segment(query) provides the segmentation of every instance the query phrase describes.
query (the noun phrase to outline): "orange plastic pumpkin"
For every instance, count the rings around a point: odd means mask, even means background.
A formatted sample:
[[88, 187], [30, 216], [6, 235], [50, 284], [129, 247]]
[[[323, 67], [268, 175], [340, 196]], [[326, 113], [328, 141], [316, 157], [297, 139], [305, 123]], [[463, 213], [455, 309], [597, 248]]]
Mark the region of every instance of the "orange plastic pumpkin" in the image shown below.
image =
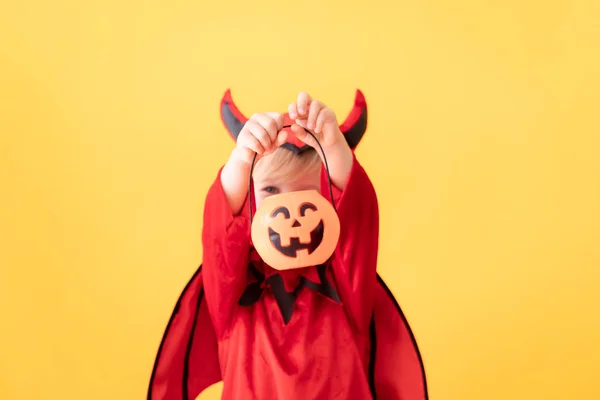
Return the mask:
[[263, 260], [274, 269], [286, 270], [323, 264], [333, 253], [338, 242], [340, 231], [340, 224], [338, 216], [331, 203], [315, 190], [301, 191], [284, 193], [267, 197], [258, 209], [252, 222], [251, 235], [254, 246]]

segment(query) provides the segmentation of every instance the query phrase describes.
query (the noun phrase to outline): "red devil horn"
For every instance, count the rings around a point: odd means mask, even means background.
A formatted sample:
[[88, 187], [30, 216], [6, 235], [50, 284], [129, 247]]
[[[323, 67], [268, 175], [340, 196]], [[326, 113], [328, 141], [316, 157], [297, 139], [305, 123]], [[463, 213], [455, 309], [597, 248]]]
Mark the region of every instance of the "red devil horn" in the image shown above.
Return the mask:
[[221, 104], [221, 118], [225, 126], [229, 132], [234, 141], [237, 141], [237, 137], [242, 129], [244, 125], [247, 121], [247, 119], [238, 109], [233, 102], [229, 88], [225, 93], [222, 99]]
[[361, 140], [367, 128], [367, 106], [365, 98], [363, 94], [359, 89], [356, 92], [355, 100], [353, 108], [344, 122], [340, 126], [340, 130], [344, 135], [348, 144], [354, 150]]

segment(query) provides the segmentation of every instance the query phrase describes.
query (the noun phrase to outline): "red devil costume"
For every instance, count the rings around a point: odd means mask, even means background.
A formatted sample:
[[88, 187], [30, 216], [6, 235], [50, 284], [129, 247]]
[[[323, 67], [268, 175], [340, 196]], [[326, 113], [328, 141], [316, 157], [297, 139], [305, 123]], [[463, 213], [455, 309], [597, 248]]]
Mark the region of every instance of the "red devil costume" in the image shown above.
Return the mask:
[[[238, 217], [233, 215], [223, 192], [218, 175], [207, 195], [203, 231], [203, 262], [184, 289], [175, 307], [159, 348], [149, 386], [148, 400], [193, 400], [208, 386], [223, 380], [223, 399], [262, 399], [380, 399], [421, 400], [428, 399], [424, 368], [414, 337], [396, 300], [376, 271], [378, 240], [378, 208], [375, 192], [368, 177], [355, 157], [347, 185], [342, 192], [333, 188], [334, 200], [341, 224], [341, 232], [337, 248], [328, 264], [290, 271], [277, 271], [262, 262], [251, 245], [248, 203]], [[358, 90], [354, 108], [340, 128], [353, 151], [367, 128], [367, 107], [363, 95]], [[227, 90], [221, 105], [222, 120], [235, 139], [247, 120], [234, 105]], [[292, 134], [284, 147], [299, 153], [309, 148]], [[323, 172], [321, 178], [323, 197], [329, 198], [327, 175]], [[286, 114], [285, 124], [293, 123]]]

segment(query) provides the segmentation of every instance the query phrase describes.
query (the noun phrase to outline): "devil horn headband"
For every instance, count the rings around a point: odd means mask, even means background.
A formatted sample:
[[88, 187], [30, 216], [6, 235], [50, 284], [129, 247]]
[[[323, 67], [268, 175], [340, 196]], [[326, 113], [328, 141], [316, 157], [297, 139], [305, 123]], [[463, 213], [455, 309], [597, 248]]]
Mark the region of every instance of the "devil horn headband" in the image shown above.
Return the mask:
[[[353, 108], [347, 118], [340, 126], [340, 130], [344, 135], [348, 144], [353, 151], [362, 139], [367, 127], [367, 106], [365, 98], [361, 91], [357, 89]], [[233, 139], [237, 141], [237, 137], [248, 119], [239, 110], [234, 103], [232, 98], [230, 89], [227, 89], [221, 101], [221, 119]], [[309, 146], [300, 141], [293, 134], [288, 136], [288, 142], [282, 146], [297, 153], [304, 151], [310, 148]], [[287, 112], [284, 115], [284, 125], [290, 125], [294, 123], [290, 118]]]

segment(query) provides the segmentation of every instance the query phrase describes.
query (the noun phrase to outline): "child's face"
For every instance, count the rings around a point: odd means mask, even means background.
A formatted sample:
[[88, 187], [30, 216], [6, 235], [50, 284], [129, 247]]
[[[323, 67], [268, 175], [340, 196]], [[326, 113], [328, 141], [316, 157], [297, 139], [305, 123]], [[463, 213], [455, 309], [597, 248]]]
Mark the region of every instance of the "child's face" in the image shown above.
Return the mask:
[[[254, 185], [256, 208], [259, 208], [263, 200], [269, 196], [281, 193], [306, 190], [315, 190], [320, 191], [320, 181], [321, 177], [319, 168], [304, 169], [301, 173], [294, 174], [292, 171], [286, 174], [278, 174], [269, 176], [269, 174], [256, 174], [254, 177]], [[264, 165], [264, 169], [269, 170], [269, 163], [271, 162], [270, 155], [265, 157], [261, 160]]]

